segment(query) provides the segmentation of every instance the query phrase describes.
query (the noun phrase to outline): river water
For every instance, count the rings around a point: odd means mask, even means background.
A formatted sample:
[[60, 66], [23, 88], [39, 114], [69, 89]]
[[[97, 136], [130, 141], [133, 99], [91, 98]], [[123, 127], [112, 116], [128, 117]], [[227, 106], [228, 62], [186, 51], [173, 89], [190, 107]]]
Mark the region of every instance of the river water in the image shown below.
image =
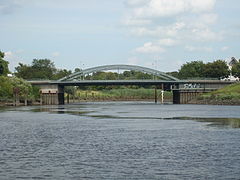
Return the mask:
[[0, 180], [31, 179], [54, 179], [58, 180], [75, 179], [112, 179], [219, 179], [240, 179], [240, 106], [179, 105], [163, 105], [144, 102], [100, 102], [96, 103], [85, 103], [60, 106], [24, 107], [0, 109]]

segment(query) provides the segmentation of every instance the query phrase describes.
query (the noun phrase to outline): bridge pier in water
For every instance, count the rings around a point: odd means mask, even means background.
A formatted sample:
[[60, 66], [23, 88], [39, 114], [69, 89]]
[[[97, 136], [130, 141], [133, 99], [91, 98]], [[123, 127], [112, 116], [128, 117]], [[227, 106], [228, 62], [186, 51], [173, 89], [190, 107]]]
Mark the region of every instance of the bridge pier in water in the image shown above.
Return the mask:
[[187, 104], [192, 100], [196, 98], [198, 96], [204, 93], [210, 92], [214, 90], [215, 89], [207, 89], [209, 90], [203, 89], [177, 89], [173, 90], [173, 104]]
[[40, 100], [42, 105], [59, 105], [64, 104], [64, 88], [62, 86], [56, 85], [40, 85]]
[[173, 104], [186, 104], [190, 101], [195, 98], [202, 93], [204, 93], [196, 90], [183, 90], [177, 89], [179, 90], [173, 90]]

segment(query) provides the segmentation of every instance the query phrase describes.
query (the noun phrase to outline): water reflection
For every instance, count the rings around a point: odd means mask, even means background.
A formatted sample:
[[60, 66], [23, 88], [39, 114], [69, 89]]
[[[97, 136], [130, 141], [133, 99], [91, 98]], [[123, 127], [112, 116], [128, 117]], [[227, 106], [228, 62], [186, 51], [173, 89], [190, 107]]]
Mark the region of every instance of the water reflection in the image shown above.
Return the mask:
[[56, 106], [14, 107], [3, 110], [0, 114], [0, 179], [97, 179], [214, 179], [239, 179], [240, 151], [240, 129], [232, 129], [240, 127], [240, 116], [239, 107], [176, 105], [135, 104], [119, 103], [109, 103], [87, 104]]
[[200, 122], [204, 122], [211, 123], [207, 125], [209, 126], [213, 126], [226, 127], [236, 128], [240, 128], [240, 118], [208, 118], [192, 117], [177, 117], [173, 118], [169, 118], [171, 119], [188, 120], [194, 120]]
[[[20, 108], [10, 109], [15, 111], [34, 112], [45, 112], [57, 114], [65, 114], [88, 117], [96, 119], [129, 119], [136, 120], [140, 119], [149, 120], [182, 120], [193, 120], [193, 121], [209, 123], [207, 126], [224, 127], [236, 128], [240, 128], [240, 118], [227, 118], [197, 117], [186, 116], [178, 117], [159, 117], [159, 115], [153, 116], [140, 116], [132, 116], [129, 111], [119, 111], [115, 113], [104, 106], [99, 109], [99, 107], [95, 108], [93, 107], [89, 108], [85, 105], [78, 105], [76, 106], [43, 106], [27, 108], [18, 109]], [[0, 112], [6, 110], [6, 108], [2, 108], [1, 107]]]

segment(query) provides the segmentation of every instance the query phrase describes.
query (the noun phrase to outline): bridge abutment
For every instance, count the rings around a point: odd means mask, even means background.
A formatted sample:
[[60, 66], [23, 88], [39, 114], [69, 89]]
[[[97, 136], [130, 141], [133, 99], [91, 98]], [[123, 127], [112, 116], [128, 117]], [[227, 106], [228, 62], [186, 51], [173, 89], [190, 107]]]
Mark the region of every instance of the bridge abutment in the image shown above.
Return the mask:
[[40, 90], [40, 100], [42, 105], [59, 105], [64, 104], [64, 88], [62, 86], [56, 85], [41, 85], [39, 86]]
[[173, 104], [187, 104], [192, 100], [197, 98], [197, 96], [201, 95], [201, 94], [210, 92], [214, 90], [215, 89], [177, 89], [173, 90]]
[[190, 101], [194, 99], [201, 94], [207, 92], [203, 90], [185, 90], [179, 89], [177, 90], [173, 90], [173, 104], [186, 104], [190, 102]]

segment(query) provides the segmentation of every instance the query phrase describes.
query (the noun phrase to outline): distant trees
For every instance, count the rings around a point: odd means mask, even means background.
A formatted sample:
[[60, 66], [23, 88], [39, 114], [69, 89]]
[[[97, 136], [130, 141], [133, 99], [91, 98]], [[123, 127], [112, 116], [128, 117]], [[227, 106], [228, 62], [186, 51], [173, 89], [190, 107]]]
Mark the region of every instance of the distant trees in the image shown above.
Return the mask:
[[204, 72], [205, 66], [205, 64], [201, 61], [193, 61], [191, 62], [187, 62], [187, 63], [182, 65], [180, 70], [179, 71], [179, 76], [181, 79], [194, 78], [204, 78], [205, 76]]
[[14, 77], [12, 77], [0, 76], [0, 101], [3, 100], [9, 100], [13, 98], [16, 93], [19, 99], [30, 99], [34, 98], [35, 95], [36, 97], [36, 94], [34, 94], [33, 88], [30, 83], [27, 82], [20, 78]]
[[8, 61], [6, 61], [2, 58], [4, 58], [4, 53], [0, 51], [0, 77], [1, 75], [6, 76], [9, 72], [8, 65]]
[[55, 73], [53, 75], [51, 79], [53, 80], [57, 80], [69, 75], [72, 74], [71, 70], [63, 69], [57, 69]]
[[52, 61], [48, 59], [34, 59], [31, 65], [28, 65], [20, 63], [19, 64], [15, 69], [16, 70], [15, 74], [16, 76], [21, 78], [30, 80], [31, 79], [45, 79], [54, 80], [59, 79], [68, 75], [71, 74], [71, 71], [64, 69], [57, 69]]
[[232, 74], [235, 78], [236, 77], [240, 78], [240, 60], [236, 62], [232, 67]]
[[[224, 60], [217, 60], [213, 62], [205, 63], [202, 61], [194, 61], [188, 62], [182, 65], [179, 71], [169, 72], [168, 74], [180, 79], [195, 79], [193, 78], [201, 79], [210, 78], [219, 79], [224, 78], [229, 76], [231, 72], [227, 64]], [[15, 75], [21, 78], [30, 80], [31, 79], [43, 79], [56, 80], [69, 75], [73, 72], [66, 69], [57, 69], [52, 61], [48, 59], [34, 59], [31, 65], [28, 65], [20, 63], [15, 69], [16, 70]], [[85, 77], [86, 80], [115, 80], [120, 79], [124, 80], [137, 79], [160, 79], [159, 77], [155, 77], [152, 75], [146, 73], [135, 71], [125, 71], [121, 73], [113, 72], [97, 72], [90, 74]], [[232, 58], [233, 66], [232, 70], [232, 74], [237, 77], [240, 77], [240, 62]], [[1, 60], [0, 58], [0, 73], [5, 74], [8, 72], [7, 63], [6, 61], [2, 60], [2, 57], [4, 57], [4, 53], [0, 53]], [[80, 72], [82, 69], [76, 68], [74, 72]]]
[[87, 76], [85, 79], [100, 80], [115, 80], [119, 79], [122, 80], [139, 79], [153, 79], [153, 75], [151, 75], [146, 73], [130, 70], [132, 71], [125, 71], [121, 73], [113, 72], [97, 72]]
[[227, 64], [224, 60], [217, 60], [213, 62], [210, 62], [205, 65], [204, 72], [206, 78], [215, 78], [219, 79], [228, 77], [230, 75], [230, 71], [229, 68]]
[[230, 74], [229, 68], [227, 64], [224, 60], [215, 60], [217, 61], [207, 63], [205, 64], [201, 61], [197, 61], [187, 62], [187, 63], [182, 65], [181, 69], [180, 69], [178, 74], [174, 73], [181, 79], [198, 78], [200, 79], [209, 78], [219, 79], [224, 78], [229, 76]]

